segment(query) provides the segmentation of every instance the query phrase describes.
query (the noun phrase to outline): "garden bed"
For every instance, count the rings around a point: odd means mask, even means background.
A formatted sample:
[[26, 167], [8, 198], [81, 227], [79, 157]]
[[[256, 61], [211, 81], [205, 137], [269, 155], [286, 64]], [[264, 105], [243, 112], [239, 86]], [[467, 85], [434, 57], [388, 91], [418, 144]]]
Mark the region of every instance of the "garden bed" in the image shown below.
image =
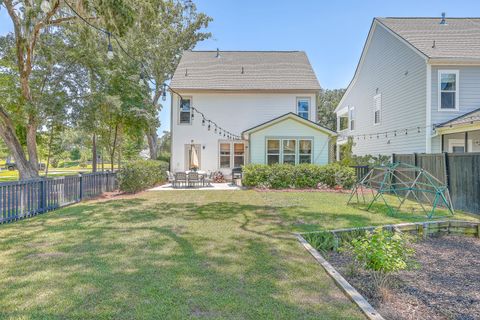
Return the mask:
[[[377, 319], [379, 314], [386, 319], [480, 319], [480, 223], [450, 220], [452, 221], [431, 221], [423, 223], [410, 223], [384, 226], [383, 230], [395, 233], [410, 234], [412, 239], [410, 245], [414, 250], [415, 267], [389, 274], [388, 286], [375, 287], [372, 272], [364, 269], [355, 259], [348, 243], [354, 238], [361, 237], [365, 232], [374, 230], [374, 227], [347, 229], [340, 229], [324, 232], [311, 232], [298, 236], [300, 241], [344, 291], [362, 310], [371, 319]], [[310, 238], [313, 246], [320, 246], [323, 256], [304, 240]], [[323, 240], [314, 237], [325, 234]], [[340, 247], [344, 250], [330, 251]]]
[[387, 319], [480, 319], [480, 239], [476, 238], [453, 235], [432, 236], [424, 240], [411, 244], [416, 251], [414, 259], [418, 262], [419, 266], [413, 270], [401, 271], [393, 275], [390, 281], [389, 288], [380, 293], [372, 285], [370, 273], [360, 268], [352, 268], [353, 259], [348, 253], [327, 253], [326, 258], [370, 303], [381, 314]]

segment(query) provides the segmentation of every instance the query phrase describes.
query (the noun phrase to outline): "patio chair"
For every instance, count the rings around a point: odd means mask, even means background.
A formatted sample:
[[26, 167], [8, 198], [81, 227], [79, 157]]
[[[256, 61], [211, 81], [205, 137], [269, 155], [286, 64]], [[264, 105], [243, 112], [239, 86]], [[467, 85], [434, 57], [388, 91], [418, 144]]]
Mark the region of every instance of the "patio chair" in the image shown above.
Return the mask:
[[213, 172], [210, 172], [207, 176], [207, 174], [203, 176], [203, 185], [206, 186], [211, 186], [211, 184], [213, 180]]
[[175, 178], [175, 187], [180, 186], [181, 186], [182, 182], [186, 187], [187, 185], [187, 174], [184, 172], [176, 172], [175, 175], [174, 180]]
[[199, 184], [201, 183], [200, 175], [196, 172], [193, 171], [188, 174], [188, 183], [189, 187], [194, 187]]
[[167, 170], [166, 172], [167, 176], [167, 180], [170, 184], [171, 182], [172, 187], [175, 187], [175, 178], [173, 174], [169, 171]]

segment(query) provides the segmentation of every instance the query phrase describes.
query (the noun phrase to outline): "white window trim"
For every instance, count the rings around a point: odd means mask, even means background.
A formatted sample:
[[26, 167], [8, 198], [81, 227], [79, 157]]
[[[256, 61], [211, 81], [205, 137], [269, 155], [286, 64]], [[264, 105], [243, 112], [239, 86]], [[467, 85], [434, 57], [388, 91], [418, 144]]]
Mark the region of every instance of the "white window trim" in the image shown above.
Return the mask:
[[[373, 98], [373, 125], [376, 126], [381, 124], [382, 120], [382, 94], [376, 94]], [[379, 122], [375, 122], [376, 118], [375, 119], [375, 114], [377, 106], [376, 101], [378, 99], [380, 99], [380, 106], [378, 110], [379, 110], [380, 116]]]
[[310, 97], [297, 97], [296, 100], [296, 114], [299, 115], [299, 104], [298, 106], [299, 101], [303, 101], [304, 100], [308, 102], [308, 110], [307, 112], [308, 116], [307, 120], [310, 120], [311, 116], [311, 111], [312, 107], [311, 105], [311, 101]]
[[[314, 154], [314, 139], [311, 137], [280, 137], [282, 138], [276, 137], [266, 137], [265, 142], [265, 164], [268, 164], [268, 155], [279, 155], [279, 164], [283, 164], [283, 155], [284, 157], [283, 148], [283, 141], [288, 140], [296, 140], [295, 153], [295, 165], [299, 165], [300, 151], [300, 140], [307, 140], [311, 141], [311, 152], [310, 156], [311, 164], [313, 164]], [[268, 140], [275, 140], [279, 141], [279, 154], [268, 153]]]
[[[352, 132], [353, 131], [355, 131], [356, 124], [355, 113], [355, 107], [350, 107], [348, 113], [348, 130]], [[352, 130], [351, 123], [352, 119], [354, 122], [354, 127]], [[353, 117], [350, 116], [353, 115]]]
[[[455, 112], [459, 111], [459, 91], [460, 83], [459, 74], [459, 70], [438, 70], [437, 89], [438, 89], [437, 93], [438, 111], [441, 112]], [[452, 109], [441, 108], [441, 75], [443, 74], [455, 74], [456, 76], [455, 100], [455, 107], [456, 108]]]
[[183, 126], [183, 125], [187, 126], [192, 125], [193, 120], [192, 120], [191, 116], [192, 112], [193, 98], [190, 96], [185, 96], [183, 97], [185, 100], [189, 99], [190, 101], [190, 110], [189, 119], [189, 123], [181, 123], [181, 117], [180, 119], [181, 109], [181, 102], [182, 98], [178, 98], [177, 109], [178, 107], [177, 117], [178, 119], [177, 124]]
[[[233, 141], [229, 140], [219, 140], [218, 145], [218, 153], [217, 151], [218, 162], [217, 166], [219, 170], [225, 169], [224, 170], [235, 168], [234, 167], [234, 156], [235, 158], [234, 149], [234, 144], [243, 144], [244, 146], [244, 156], [243, 154], [244, 161], [244, 165], [246, 165], [248, 160], [247, 157], [247, 141], [245, 140], [237, 140]], [[229, 167], [221, 167], [221, 144], [229, 144], [230, 148], [230, 162]]]

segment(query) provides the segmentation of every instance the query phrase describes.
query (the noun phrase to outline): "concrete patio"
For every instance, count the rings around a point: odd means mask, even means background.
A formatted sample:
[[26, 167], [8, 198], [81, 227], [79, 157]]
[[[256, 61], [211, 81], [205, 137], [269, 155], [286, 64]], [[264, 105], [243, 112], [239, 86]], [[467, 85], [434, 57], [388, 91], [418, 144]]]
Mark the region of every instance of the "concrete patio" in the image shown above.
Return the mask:
[[202, 187], [178, 187], [174, 188], [171, 184], [167, 184], [155, 187], [148, 190], [149, 191], [161, 191], [182, 190], [210, 190], [214, 191], [223, 190], [223, 191], [228, 190], [240, 190], [244, 189], [240, 186], [230, 183], [212, 183], [208, 186]]

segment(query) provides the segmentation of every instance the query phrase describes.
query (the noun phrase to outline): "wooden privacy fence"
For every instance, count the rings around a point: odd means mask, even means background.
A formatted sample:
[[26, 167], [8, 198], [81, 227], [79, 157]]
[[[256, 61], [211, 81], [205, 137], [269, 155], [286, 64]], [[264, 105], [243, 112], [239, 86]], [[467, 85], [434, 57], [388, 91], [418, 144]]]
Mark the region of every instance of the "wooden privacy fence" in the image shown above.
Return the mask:
[[44, 178], [0, 183], [0, 223], [4, 223], [13, 221], [32, 216], [56, 209], [86, 199], [101, 195], [102, 193], [116, 190], [117, 186], [116, 172], [100, 172], [98, 173], [81, 174], [77, 176], [69, 176], [50, 178]]
[[392, 162], [401, 162], [417, 166], [425, 170], [443, 182], [448, 186], [452, 200], [454, 208], [474, 213], [480, 213], [480, 153], [442, 153], [438, 154], [392, 154]]

